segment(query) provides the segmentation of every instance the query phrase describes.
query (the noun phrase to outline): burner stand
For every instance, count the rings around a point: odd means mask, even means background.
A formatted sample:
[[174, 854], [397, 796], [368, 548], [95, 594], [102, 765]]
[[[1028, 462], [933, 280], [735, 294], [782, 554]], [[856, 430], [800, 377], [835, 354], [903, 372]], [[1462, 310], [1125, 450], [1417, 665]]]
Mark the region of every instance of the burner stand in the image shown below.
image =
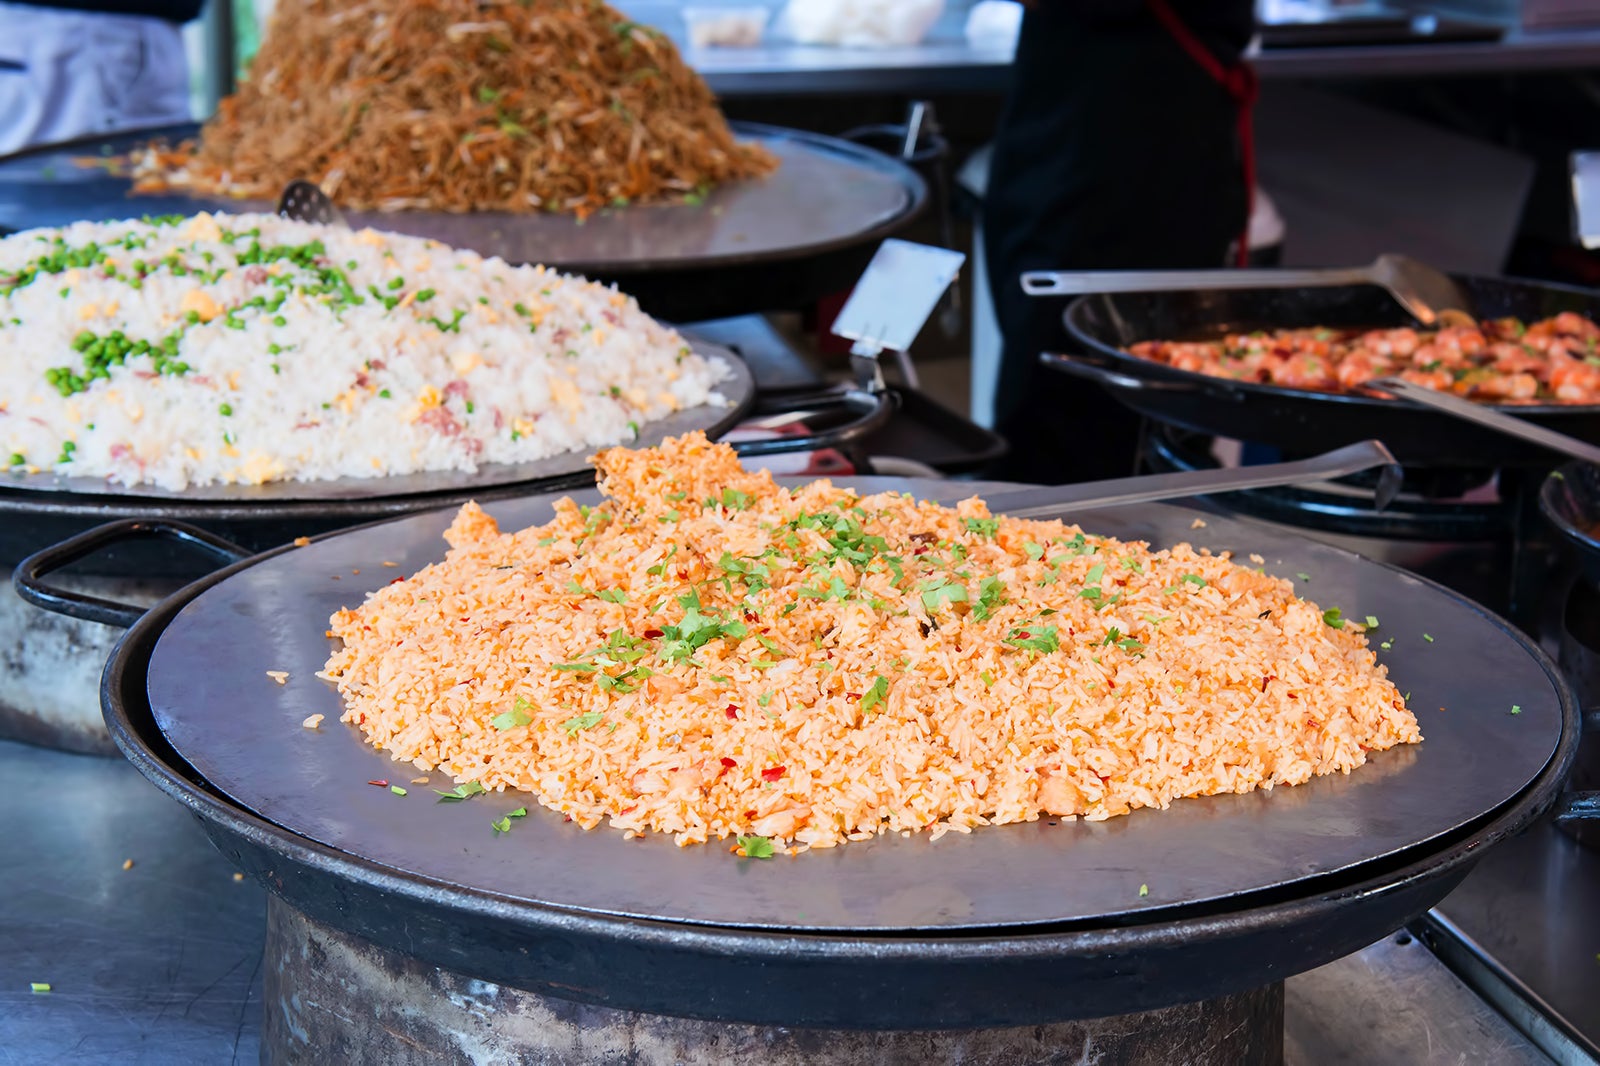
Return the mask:
[[270, 894], [267, 912], [262, 1063], [273, 1064], [342, 1062], [413, 1066], [442, 1063], [540, 1064], [610, 1062], [640, 1066], [750, 1062], [769, 1064], [921, 1064], [981, 1062], [993, 1066], [1094, 1062], [1103, 1066], [1154, 1066], [1179, 1061], [1195, 1066], [1281, 1066], [1283, 1059], [1284, 987], [1281, 983], [1200, 1003], [1107, 1018], [1016, 1028], [943, 1031], [838, 1031], [744, 1025], [637, 1013], [544, 996], [446, 971], [313, 921]]

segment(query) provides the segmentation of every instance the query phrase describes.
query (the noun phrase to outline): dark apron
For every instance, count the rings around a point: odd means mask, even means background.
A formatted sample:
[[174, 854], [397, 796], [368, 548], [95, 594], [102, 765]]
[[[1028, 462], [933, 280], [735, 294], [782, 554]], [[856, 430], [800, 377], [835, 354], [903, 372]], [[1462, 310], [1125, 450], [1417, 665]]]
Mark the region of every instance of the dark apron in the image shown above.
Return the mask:
[[1223, 49], [1199, 35], [1184, 41], [1151, 9], [1120, 19], [1085, 20], [1064, 2], [1028, 11], [1018, 44], [1012, 93], [997, 135], [984, 214], [984, 246], [1004, 347], [996, 396], [996, 427], [1012, 443], [1012, 454], [991, 474], [1052, 484], [1130, 473], [1136, 444], [1137, 419], [1096, 387], [1038, 367], [1038, 354], [1062, 339], [1059, 302], [1030, 300], [1020, 293], [1019, 276], [1032, 269], [1145, 269], [1219, 267], [1246, 225], [1248, 197], [1239, 140], [1241, 110], [1229, 63], [1204, 66], [1189, 49], [1198, 44], [1211, 56]]

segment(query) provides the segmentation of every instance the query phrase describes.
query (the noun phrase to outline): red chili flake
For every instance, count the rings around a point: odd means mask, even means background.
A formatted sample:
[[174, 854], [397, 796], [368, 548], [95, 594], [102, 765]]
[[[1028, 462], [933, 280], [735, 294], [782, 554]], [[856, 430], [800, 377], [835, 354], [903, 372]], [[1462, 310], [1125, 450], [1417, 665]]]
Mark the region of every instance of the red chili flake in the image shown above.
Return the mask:
[[912, 551], [914, 556], [919, 556], [927, 553], [929, 550], [925, 545]]
[[844, 697], [848, 700], [857, 701], [862, 698], [862, 694], [858, 692], [847, 692]]
[[743, 813], [746, 820], [753, 820], [756, 816], [756, 810], [748, 810]]
[[758, 620], [758, 616], [752, 611], [744, 611], [744, 617], [747, 622], [755, 622]]
[[664, 634], [662, 630], [652, 628], [644, 631], [642, 635], [644, 639], [656, 639], [662, 637]]
[[738, 712], [738, 707], [730, 703], [725, 709], [725, 716], [731, 720], [735, 720], [739, 717]]
[[635, 804], [618, 812], [620, 816], [625, 816], [637, 810], [639, 805]]
[[723, 767], [728, 768], [733, 768], [738, 765], [734, 759], [727, 757], [723, 757], [720, 761]]
[[773, 782], [778, 780], [783, 777], [786, 771], [786, 766], [778, 766], [770, 767], [760, 772], [761, 776], [764, 781]]
[[389, 582], [390, 585], [401, 583], [405, 581], [405, 577], [397, 577]]
[[1288, 698], [1293, 699], [1297, 699], [1298, 697], [1296, 693], [1288, 693]]
[[379, 787], [388, 787], [390, 782], [386, 779], [374, 779], [367, 782], [369, 785]]
[[1260, 691], [1265, 692], [1269, 682], [1269, 677], [1265, 675], [1262, 676], [1260, 684]]

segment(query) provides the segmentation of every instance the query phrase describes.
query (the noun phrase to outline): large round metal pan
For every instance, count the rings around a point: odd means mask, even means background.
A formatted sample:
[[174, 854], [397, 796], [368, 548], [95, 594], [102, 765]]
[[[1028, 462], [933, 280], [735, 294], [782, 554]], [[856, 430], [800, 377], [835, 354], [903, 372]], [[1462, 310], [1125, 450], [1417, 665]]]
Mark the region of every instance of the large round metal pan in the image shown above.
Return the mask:
[[[1378, 755], [1357, 773], [1270, 792], [1189, 800], [1102, 823], [1047, 822], [990, 828], [941, 840], [886, 838], [769, 862], [736, 859], [718, 845], [681, 849], [658, 837], [629, 841], [610, 829], [586, 833], [522, 796], [499, 795], [446, 804], [338, 721], [339, 697], [316, 673], [329, 653], [326, 616], [400, 573], [441, 557], [448, 514], [431, 514], [336, 535], [239, 563], [187, 589], [136, 624], [108, 664], [102, 692], [112, 736], [142, 771], [201, 815], [222, 849], [312, 915], [455, 969], [576, 998], [706, 1017], [776, 1020], [797, 1015], [761, 998], [778, 984], [812, 1004], [814, 1024], [930, 1027], [1014, 1023], [1141, 1009], [1279, 979], [1373, 940], [1445, 895], [1484, 846], [1521, 827], [1552, 803], [1577, 741], [1577, 707], [1550, 661], [1505, 622], [1423, 579], [1247, 522], [1216, 518], [1194, 531], [1192, 510], [1151, 505], [1096, 512], [1090, 527], [1102, 533], [1263, 553], [1273, 571], [1311, 575], [1306, 591], [1353, 614], [1377, 614], [1395, 649], [1381, 655], [1423, 721], [1424, 744]], [[551, 500], [539, 497], [490, 507], [508, 528], [546, 518]], [[858, 487], [937, 493], [938, 484], [862, 478]], [[489, 823], [525, 801], [530, 813], [498, 837]], [[407, 784], [405, 798], [366, 783], [384, 778]], [[318, 731], [300, 727], [312, 712], [329, 716]], [[281, 687], [265, 671], [289, 671]]]
[[[652, 314], [675, 321], [703, 320], [751, 311], [797, 307], [836, 289], [865, 266], [878, 243], [918, 215], [927, 201], [926, 183], [908, 165], [877, 152], [836, 138], [757, 124], [734, 124], [735, 134], [766, 146], [779, 160], [779, 168], [767, 178], [718, 186], [699, 203], [646, 204], [605, 211], [581, 222], [571, 215], [437, 212], [347, 213], [350, 224], [434, 239], [514, 263], [538, 263], [621, 284]], [[175, 143], [195, 135], [199, 128], [188, 124], [32, 149], [0, 160], [0, 229], [17, 229], [199, 210], [272, 211], [272, 204], [202, 198], [178, 194], [130, 195], [131, 183], [99, 162], [156, 138]]]
[[[1066, 306], [1065, 332], [1084, 356], [1046, 355], [1046, 365], [1095, 380], [1123, 403], [1147, 417], [1203, 433], [1246, 439], [1307, 455], [1361, 439], [1382, 439], [1403, 463], [1415, 465], [1486, 466], [1551, 463], [1552, 455], [1538, 448], [1398, 400], [1356, 393], [1328, 393], [1235, 381], [1177, 369], [1128, 354], [1127, 345], [1153, 339], [1211, 339], [1228, 332], [1321, 326], [1359, 329], [1417, 325], [1384, 290], [1369, 285], [1278, 290], [1205, 290], [1084, 296]], [[1572, 287], [1497, 278], [1461, 277], [1478, 318], [1516, 316], [1529, 321], [1570, 310], [1600, 319], [1600, 294]], [[1600, 441], [1600, 405], [1540, 405], [1502, 405], [1505, 412], [1585, 440]]]

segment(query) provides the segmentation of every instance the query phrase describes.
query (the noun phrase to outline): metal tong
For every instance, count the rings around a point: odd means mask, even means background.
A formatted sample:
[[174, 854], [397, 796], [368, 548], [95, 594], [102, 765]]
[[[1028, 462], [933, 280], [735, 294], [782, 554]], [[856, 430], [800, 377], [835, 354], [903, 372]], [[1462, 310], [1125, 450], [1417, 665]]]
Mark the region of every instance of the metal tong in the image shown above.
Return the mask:
[[[1020, 518], [1047, 517], [1109, 507], [1324, 480], [1381, 468], [1374, 494], [1375, 506], [1381, 511], [1394, 500], [1401, 486], [1404, 473], [1392, 453], [1378, 440], [1366, 440], [1305, 460], [1253, 466], [1114, 479], [1001, 493], [985, 497], [990, 512]], [[971, 496], [972, 492], [939, 497], [935, 502], [949, 507]]]
[[1323, 287], [1366, 284], [1382, 287], [1407, 311], [1425, 325], [1434, 325], [1447, 312], [1471, 317], [1471, 301], [1460, 285], [1439, 270], [1405, 256], [1387, 254], [1362, 267], [1330, 269], [1232, 269], [1159, 271], [1027, 272], [1022, 275], [1022, 288], [1029, 296], [1067, 296], [1102, 293], [1171, 291], [1193, 289], [1257, 289]]
[[1365, 388], [1382, 391], [1416, 404], [1521, 440], [1600, 466], [1600, 447], [1528, 422], [1474, 402], [1396, 378], [1382, 378], [1367, 382]]

